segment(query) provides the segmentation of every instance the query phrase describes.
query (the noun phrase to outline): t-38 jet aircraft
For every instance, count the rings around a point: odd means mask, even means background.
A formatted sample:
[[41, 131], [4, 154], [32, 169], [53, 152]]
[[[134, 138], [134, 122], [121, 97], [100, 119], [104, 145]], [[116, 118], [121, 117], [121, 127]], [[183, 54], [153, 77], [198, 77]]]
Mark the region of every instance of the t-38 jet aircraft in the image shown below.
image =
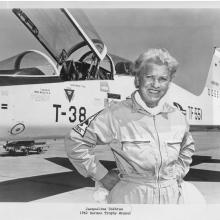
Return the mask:
[[[131, 63], [127, 60], [111, 54], [107, 52], [107, 47], [84, 14], [75, 10], [71, 13], [66, 9], [13, 9], [12, 12], [24, 25], [36, 39], [45, 48], [44, 52], [37, 50], [28, 50], [10, 58], [0, 61], [0, 140], [10, 141], [15, 140], [27, 140], [51, 138], [63, 138], [71, 127], [81, 122], [85, 121], [84, 127], [88, 125], [90, 117], [105, 107], [109, 105], [111, 101], [119, 101], [127, 98], [134, 89], [134, 77], [131, 70]], [[187, 117], [192, 129], [217, 128], [220, 124], [220, 116], [219, 112], [220, 108], [220, 48], [215, 48], [212, 59], [210, 56], [210, 66], [205, 85], [200, 94], [196, 94], [172, 82], [169, 93], [170, 101], [173, 105], [180, 109]]]

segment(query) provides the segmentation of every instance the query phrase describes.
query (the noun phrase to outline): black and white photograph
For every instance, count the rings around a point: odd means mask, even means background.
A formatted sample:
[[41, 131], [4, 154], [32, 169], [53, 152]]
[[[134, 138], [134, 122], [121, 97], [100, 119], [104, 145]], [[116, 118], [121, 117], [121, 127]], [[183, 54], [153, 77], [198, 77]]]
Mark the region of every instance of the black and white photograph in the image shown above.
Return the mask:
[[[163, 219], [163, 210], [167, 215], [175, 210], [192, 212], [192, 219], [200, 213], [200, 219], [214, 216], [220, 205], [220, 4], [196, 3], [192, 4], [135, 2], [101, 2], [85, 1], [83, 2], [32, 2], [1, 2], [0, 17], [0, 182], [0, 210], [3, 210], [3, 219], [36, 219], [48, 219], [52, 211], [54, 219], [91, 218], [124, 218]], [[172, 213], [171, 219], [186, 219]], [[62, 216], [61, 211], [66, 212], [66, 216]]]

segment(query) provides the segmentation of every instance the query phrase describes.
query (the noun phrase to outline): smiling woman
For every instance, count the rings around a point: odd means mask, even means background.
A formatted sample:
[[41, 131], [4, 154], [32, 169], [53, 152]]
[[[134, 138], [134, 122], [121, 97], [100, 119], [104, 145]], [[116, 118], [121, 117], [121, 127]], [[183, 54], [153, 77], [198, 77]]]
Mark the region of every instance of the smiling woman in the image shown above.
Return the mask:
[[[103, 187], [109, 191], [107, 198], [108, 203], [134, 203], [157, 204], [178, 204], [186, 202], [183, 195], [183, 178], [188, 172], [194, 150], [194, 142], [190, 133], [188, 124], [185, 117], [180, 111], [169, 104], [166, 100], [166, 93], [177, 69], [178, 62], [164, 49], [151, 49], [139, 56], [134, 65], [136, 91], [132, 93], [131, 98], [121, 102], [113, 103], [107, 108], [93, 116], [88, 122], [84, 122], [73, 128], [66, 140], [66, 147], [67, 153], [71, 162], [82, 175], [89, 177], [101, 183]], [[94, 146], [108, 144], [111, 148], [116, 160], [117, 170], [106, 170], [91, 151]]]
[[147, 52], [139, 56], [135, 63], [134, 67], [134, 71], [136, 74], [135, 80], [135, 84], [136, 88], [139, 88], [139, 93], [142, 99], [148, 107], [153, 107], [157, 106], [162, 97], [166, 94], [169, 87], [169, 84], [173, 77], [179, 63], [172, 57], [170, 55], [165, 49], [152, 49]]

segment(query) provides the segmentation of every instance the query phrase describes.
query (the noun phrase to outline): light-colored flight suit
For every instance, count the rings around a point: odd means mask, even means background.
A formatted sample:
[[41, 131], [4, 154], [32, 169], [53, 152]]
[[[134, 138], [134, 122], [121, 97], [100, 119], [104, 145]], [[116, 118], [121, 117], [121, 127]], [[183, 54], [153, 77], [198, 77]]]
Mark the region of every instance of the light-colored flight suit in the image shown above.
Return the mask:
[[109, 144], [113, 152], [119, 172], [120, 180], [110, 192], [108, 198], [108, 203], [131, 203], [136, 204], [140, 203], [155, 204], [182, 203], [180, 183], [189, 170], [189, 166], [192, 161], [192, 156], [194, 152], [194, 144], [185, 116], [177, 109], [166, 103], [163, 105], [163, 109], [158, 115], [151, 115], [136, 102], [133, 93], [130, 99], [117, 103], [115, 103], [72, 129], [70, 135], [66, 140], [66, 149], [69, 159], [75, 167], [83, 176], [92, 178], [97, 181], [103, 178], [108, 172], [106, 168], [98, 161], [92, 152], [92, 148], [99, 144]]

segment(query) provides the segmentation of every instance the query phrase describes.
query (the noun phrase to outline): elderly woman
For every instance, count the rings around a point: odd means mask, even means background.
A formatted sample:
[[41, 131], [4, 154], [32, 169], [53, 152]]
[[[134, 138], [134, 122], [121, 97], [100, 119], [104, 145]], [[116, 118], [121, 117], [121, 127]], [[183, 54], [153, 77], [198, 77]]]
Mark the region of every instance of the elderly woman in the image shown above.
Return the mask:
[[[165, 49], [151, 49], [139, 56], [134, 65], [136, 91], [131, 94], [131, 98], [118, 103], [114, 103], [109, 107], [103, 110], [95, 115], [86, 122], [88, 126], [84, 131], [81, 125], [75, 126], [66, 141], [66, 148], [69, 159], [79, 172], [86, 177], [90, 177], [96, 181], [100, 181], [105, 188], [109, 190], [108, 203], [116, 203], [175, 204], [183, 202], [180, 184], [189, 170], [189, 166], [192, 160], [192, 156], [194, 152], [194, 143], [187, 123], [184, 115], [177, 109], [170, 105], [166, 101], [166, 93], [177, 69], [178, 63]], [[91, 152], [91, 148], [99, 144], [109, 144], [116, 160], [117, 170], [107, 171]]]

